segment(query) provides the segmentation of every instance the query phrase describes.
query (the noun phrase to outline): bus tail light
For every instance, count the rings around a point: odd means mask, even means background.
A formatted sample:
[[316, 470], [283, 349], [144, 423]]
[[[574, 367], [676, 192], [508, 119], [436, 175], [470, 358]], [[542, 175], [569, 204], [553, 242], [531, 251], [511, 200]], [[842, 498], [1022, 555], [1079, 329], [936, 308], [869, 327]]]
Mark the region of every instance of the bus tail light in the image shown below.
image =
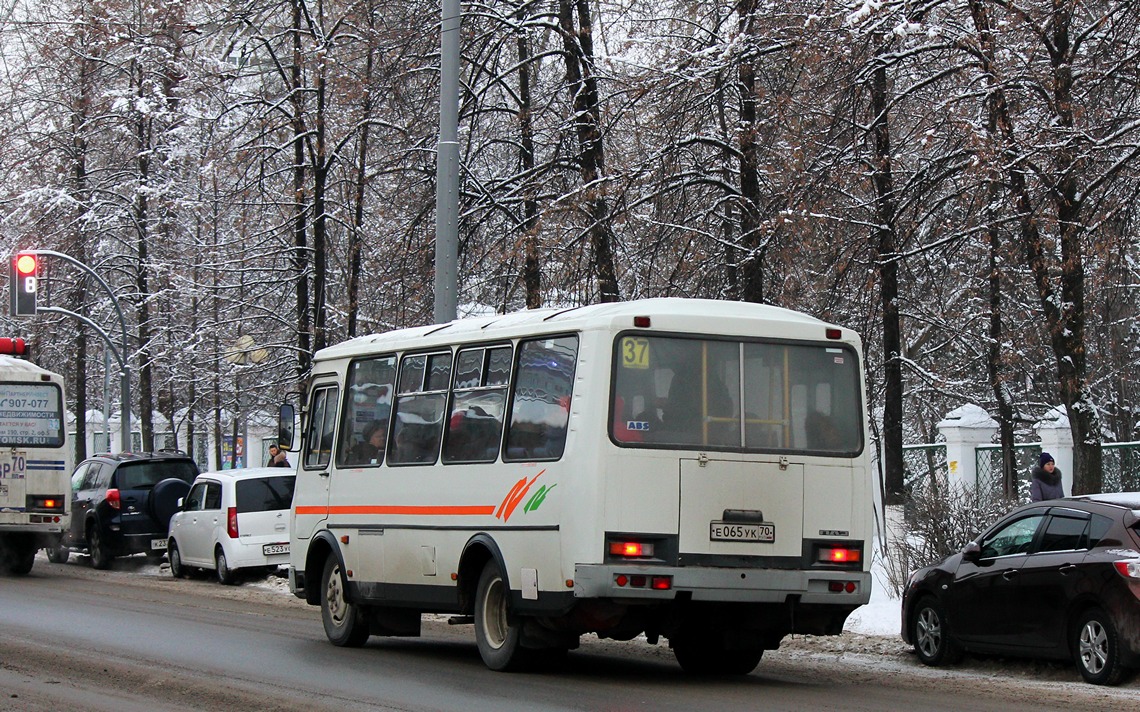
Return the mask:
[[115, 488], [109, 488], [106, 493], [105, 498], [106, 504], [113, 509], [117, 510], [121, 509], [121, 498], [119, 489]]
[[818, 551], [817, 562], [827, 564], [857, 564], [861, 562], [861, 548], [840, 547], [836, 546], [834, 547], [821, 547]]
[[62, 496], [58, 495], [28, 495], [26, 502], [26, 509], [30, 512], [41, 512], [45, 513], [56, 512], [62, 512], [64, 509], [64, 500]]
[[842, 330], [838, 328], [827, 328], [825, 334], [827, 339], [836, 340], [841, 339], [842, 335]]
[[613, 556], [625, 558], [649, 558], [654, 556], [654, 545], [650, 542], [626, 541], [611, 541], [609, 544], [609, 553]]
[[621, 588], [650, 588], [656, 590], [671, 590], [672, 586], [672, 575], [666, 575], [650, 576], [642, 574], [617, 574], [614, 578], [614, 583]]
[[236, 507], [229, 507], [227, 510], [227, 535], [231, 538], [235, 539], [239, 537], [238, 526], [237, 511]]

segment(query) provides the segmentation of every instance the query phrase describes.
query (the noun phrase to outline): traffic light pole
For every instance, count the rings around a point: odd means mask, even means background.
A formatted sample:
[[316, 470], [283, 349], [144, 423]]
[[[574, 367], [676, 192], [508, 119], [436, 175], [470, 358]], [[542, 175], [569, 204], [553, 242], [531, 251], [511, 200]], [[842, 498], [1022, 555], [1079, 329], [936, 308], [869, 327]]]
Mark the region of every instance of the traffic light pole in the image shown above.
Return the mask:
[[[117, 313], [121, 329], [121, 349], [116, 349], [110, 335], [88, 318], [60, 307], [38, 307], [36, 311], [60, 313], [77, 319], [95, 329], [103, 338], [119, 362], [121, 381], [121, 417], [120, 448], [122, 452], [130, 452], [131, 416], [130, 406], [131, 400], [130, 386], [131, 382], [130, 371], [127, 359], [128, 336], [125, 318], [118, 300], [108, 283], [104, 280], [88, 266], [66, 254], [49, 250], [27, 250], [37, 255], [56, 257], [65, 261], [83, 271], [97, 281], [106, 291]], [[84, 417], [83, 413], [77, 416]]]

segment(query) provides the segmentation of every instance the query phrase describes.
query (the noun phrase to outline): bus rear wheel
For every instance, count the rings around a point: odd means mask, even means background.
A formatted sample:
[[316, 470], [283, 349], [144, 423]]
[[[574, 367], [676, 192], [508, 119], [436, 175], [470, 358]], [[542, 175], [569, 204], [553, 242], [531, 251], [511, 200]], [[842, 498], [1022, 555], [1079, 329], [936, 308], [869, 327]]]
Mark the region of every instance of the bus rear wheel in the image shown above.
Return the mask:
[[30, 540], [26, 540], [22, 537], [15, 535], [11, 537], [0, 538], [0, 568], [5, 573], [12, 575], [26, 575], [32, 570], [37, 549]]
[[346, 581], [340, 564], [335, 555], [330, 555], [327, 559], [323, 570], [321, 586], [321, 600], [322, 622], [328, 639], [335, 645], [342, 647], [361, 647], [370, 636], [370, 627], [367, 610], [359, 604], [351, 602], [347, 599]]
[[486, 666], [495, 671], [509, 671], [518, 669], [522, 663], [524, 650], [521, 644], [522, 626], [520, 622], [511, 622], [508, 609], [510, 592], [497, 564], [493, 561], [486, 564], [480, 576], [476, 591], [474, 623], [478, 650]]

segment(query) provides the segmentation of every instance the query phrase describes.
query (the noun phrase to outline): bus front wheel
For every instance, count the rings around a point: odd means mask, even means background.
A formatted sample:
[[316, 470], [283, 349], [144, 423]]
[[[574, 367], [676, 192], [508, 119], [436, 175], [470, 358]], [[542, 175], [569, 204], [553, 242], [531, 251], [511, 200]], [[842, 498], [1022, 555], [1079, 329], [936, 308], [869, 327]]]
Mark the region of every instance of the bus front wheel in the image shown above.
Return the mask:
[[523, 649], [521, 644], [522, 630], [521, 622], [511, 622], [508, 613], [509, 589], [497, 564], [491, 560], [484, 568], [478, 582], [475, 603], [475, 627], [477, 647], [486, 667], [498, 671], [507, 671], [519, 669], [523, 658]]
[[350, 602], [347, 597], [346, 580], [339, 562], [333, 554], [327, 558], [323, 571], [321, 587], [321, 602], [322, 620], [326, 635], [333, 644], [342, 647], [360, 647], [366, 642], [370, 635], [369, 621], [367, 611], [364, 607], [357, 603]]

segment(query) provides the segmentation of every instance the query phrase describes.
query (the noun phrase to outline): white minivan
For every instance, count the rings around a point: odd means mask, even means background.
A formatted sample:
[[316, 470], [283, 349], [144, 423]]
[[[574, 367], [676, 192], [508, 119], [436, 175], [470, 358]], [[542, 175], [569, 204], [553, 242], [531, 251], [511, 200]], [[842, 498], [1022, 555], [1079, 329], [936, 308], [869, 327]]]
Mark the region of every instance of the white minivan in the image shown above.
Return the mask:
[[214, 570], [219, 583], [230, 585], [237, 583], [237, 571], [275, 571], [279, 565], [288, 564], [290, 547], [289, 517], [295, 482], [295, 471], [276, 467], [262, 467], [202, 473], [198, 476], [170, 522], [167, 551], [172, 575], [177, 578], [185, 576], [190, 568]]

